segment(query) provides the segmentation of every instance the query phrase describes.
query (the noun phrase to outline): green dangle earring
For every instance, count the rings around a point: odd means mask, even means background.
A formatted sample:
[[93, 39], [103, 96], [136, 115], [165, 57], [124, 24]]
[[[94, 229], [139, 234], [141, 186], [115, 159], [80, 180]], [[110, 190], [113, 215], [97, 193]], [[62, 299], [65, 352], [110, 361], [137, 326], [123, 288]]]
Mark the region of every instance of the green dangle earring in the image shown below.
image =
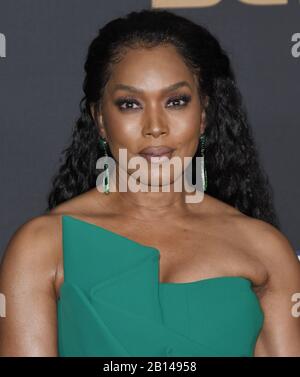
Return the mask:
[[205, 165], [205, 158], [204, 160], [205, 152], [205, 144], [206, 138], [204, 134], [202, 134], [200, 138], [200, 142], [201, 146], [200, 151], [201, 149], [200, 155], [203, 159], [202, 174], [202, 180], [204, 183], [204, 191], [206, 191], [207, 187], [207, 173]]
[[105, 194], [109, 194], [110, 193], [109, 186], [109, 177], [108, 160], [108, 156], [106, 146], [107, 148], [107, 141], [101, 137], [100, 142], [102, 149], [104, 149], [105, 156], [104, 171], [104, 178], [102, 183], [103, 191]]

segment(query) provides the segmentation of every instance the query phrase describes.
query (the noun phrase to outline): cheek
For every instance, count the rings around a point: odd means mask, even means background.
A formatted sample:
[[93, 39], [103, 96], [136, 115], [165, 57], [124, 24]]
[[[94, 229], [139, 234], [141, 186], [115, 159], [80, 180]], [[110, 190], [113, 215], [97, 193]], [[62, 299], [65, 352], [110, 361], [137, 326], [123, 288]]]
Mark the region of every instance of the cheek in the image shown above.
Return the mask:
[[178, 133], [176, 138], [174, 138], [176, 147], [177, 149], [176, 155], [178, 155], [183, 158], [183, 157], [187, 156], [192, 157], [194, 156], [197, 150], [199, 142], [199, 138], [200, 134], [199, 129], [199, 125], [196, 127], [192, 125], [188, 125], [191, 127], [184, 129], [186, 130], [181, 130], [180, 134]]
[[[114, 125], [110, 127], [111, 151], [115, 158], [119, 160], [120, 149], [126, 150], [127, 156], [128, 160], [132, 154], [133, 156], [136, 152], [137, 146], [141, 144], [139, 134], [135, 128], [127, 125], [115, 123]], [[124, 151], [121, 152], [124, 153]]]
[[195, 137], [199, 134], [201, 123], [201, 114], [196, 108], [192, 107], [190, 109], [186, 109], [182, 111], [178, 111], [177, 114], [173, 114], [168, 121], [170, 128], [173, 132], [174, 135], [179, 136], [183, 139], [187, 141]]
[[125, 121], [124, 115], [109, 114], [111, 115], [106, 118], [108, 126], [107, 131], [109, 134], [110, 139], [114, 146], [119, 147], [125, 147], [129, 148], [131, 146], [136, 144], [136, 140], [139, 134], [138, 129], [139, 128], [136, 120], [132, 120], [129, 116]]
[[127, 126], [124, 127], [124, 125], [120, 125], [120, 127], [118, 127], [114, 130], [113, 130], [111, 134], [113, 142], [113, 145], [117, 148], [125, 148], [129, 151], [127, 152], [129, 153], [135, 150], [138, 144], [139, 145], [140, 144], [139, 139], [140, 141], [139, 133], [136, 128], [132, 127], [131, 128]]
[[200, 125], [195, 122], [191, 121], [191, 122], [184, 125], [182, 124], [176, 128], [176, 135], [174, 132], [173, 137], [177, 140], [182, 149], [188, 149], [193, 148], [194, 145], [197, 144], [198, 139], [198, 135], [200, 135]]
[[182, 153], [183, 157], [193, 157], [195, 154], [197, 150], [198, 146], [198, 139], [199, 138], [195, 137], [194, 138], [188, 141], [182, 148]]

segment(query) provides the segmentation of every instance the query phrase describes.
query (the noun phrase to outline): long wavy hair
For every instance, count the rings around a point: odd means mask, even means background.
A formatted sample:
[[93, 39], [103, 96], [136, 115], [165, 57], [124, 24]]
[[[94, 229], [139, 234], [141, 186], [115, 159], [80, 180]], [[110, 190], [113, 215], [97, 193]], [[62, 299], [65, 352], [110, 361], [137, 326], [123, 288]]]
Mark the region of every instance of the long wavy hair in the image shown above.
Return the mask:
[[[267, 176], [261, 164], [243, 102], [229, 58], [217, 39], [204, 27], [185, 18], [165, 10], [143, 10], [138, 12], [132, 12], [124, 17], [112, 20], [99, 30], [97, 37], [91, 42], [84, 67], [85, 75], [83, 86], [84, 96], [80, 102], [80, 116], [74, 126], [71, 143], [63, 152], [64, 160], [52, 180], [52, 187], [48, 197], [48, 211], [61, 203], [95, 187], [99, 172], [96, 168], [96, 161], [105, 154], [99, 145], [100, 135], [91, 113], [90, 106], [100, 107], [105, 86], [110, 77], [114, 63], [119, 62], [127, 48], [153, 47], [165, 44], [173, 45], [192, 72], [196, 74], [200, 100], [207, 96], [209, 100], [206, 110], [205, 149], [205, 163], [208, 184], [206, 193], [236, 208], [246, 215], [263, 220], [279, 228], [279, 223], [273, 201], [273, 192]], [[200, 156], [200, 144], [194, 157]], [[108, 147], [108, 155], [112, 157]]]

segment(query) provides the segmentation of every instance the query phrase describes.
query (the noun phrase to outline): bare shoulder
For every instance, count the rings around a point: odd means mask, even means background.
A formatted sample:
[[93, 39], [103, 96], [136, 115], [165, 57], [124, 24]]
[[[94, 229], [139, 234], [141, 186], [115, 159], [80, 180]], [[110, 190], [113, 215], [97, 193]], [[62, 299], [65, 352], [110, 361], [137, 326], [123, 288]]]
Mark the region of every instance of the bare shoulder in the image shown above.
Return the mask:
[[40, 258], [47, 256], [47, 252], [49, 252], [49, 257], [57, 257], [57, 247], [61, 241], [61, 216], [64, 214], [77, 215], [89, 213], [89, 209], [92, 205], [91, 199], [92, 195], [92, 190], [91, 190], [83, 194], [77, 196], [64, 202], [51, 210], [47, 213], [32, 218], [19, 226], [13, 234], [7, 246], [5, 254], [20, 253], [25, 253], [28, 248], [30, 249], [29, 253], [33, 258], [35, 249]]
[[4, 252], [1, 265], [1, 276], [8, 276], [11, 269], [15, 270], [20, 269], [25, 278], [25, 274], [37, 277], [39, 273], [54, 283], [61, 256], [62, 235], [61, 232], [61, 215], [65, 213], [78, 214], [84, 206], [83, 196], [80, 195], [81, 198], [75, 198], [68, 200], [47, 213], [31, 218], [17, 228], [11, 237]]
[[32, 276], [43, 276], [44, 281], [53, 282], [55, 277], [58, 255], [56, 251], [59, 243], [59, 234], [57, 231], [57, 222], [52, 216], [46, 215], [42, 215], [33, 218], [20, 225], [15, 231], [11, 237], [4, 252], [1, 264], [1, 278], [8, 277], [11, 281], [22, 277], [28, 279]]
[[259, 252], [262, 257], [267, 261], [270, 266], [284, 260], [291, 260], [298, 261], [298, 259], [292, 245], [284, 233], [271, 224], [265, 221], [246, 216], [241, 216], [238, 223], [239, 228], [251, 243], [254, 247], [254, 250]]
[[70, 214], [75, 216], [84, 214], [84, 209], [91, 207], [92, 202], [90, 199], [92, 192], [88, 192], [66, 201], [47, 213], [42, 215], [31, 218], [19, 226], [12, 235], [6, 247], [1, 261], [0, 272], [0, 283], [2, 292], [8, 291], [11, 287], [22, 286], [31, 286], [38, 285], [37, 290], [43, 286], [53, 298], [58, 298], [58, 283], [62, 278], [62, 237], [61, 216], [64, 214]]
[[255, 348], [255, 356], [299, 356], [299, 344], [300, 324], [295, 302], [297, 301], [300, 290], [300, 264], [294, 248], [284, 233], [268, 222], [247, 216], [232, 208], [232, 215], [229, 216], [233, 231], [232, 236], [241, 240], [243, 244], [247, 245], [244, 255], [250, 255], [251, 259], [246, 261], [249, 266], [249, 261], [254, 260], [259, 262], [251, 266], [251, 271], [260, 271], [259, 274], [264, 279], [259, 279], [260, 283], [253, 287], [258, 297], [264, 316], [263, 326], [258, 337]]
[[282, 268], [290, 276], [285, 278], [285, 281], [292, 280], [297, 281], [300, 277], [300, 264], [297, 256], [290, 242], [284, 234], [274, 226], [268, 222], [245, 215], [237, 209], [219, 200], [208, 196], [207, 205], [209, 204], [213, 214], [212, 218], [215, 219], [217, 234], [226, 234], [226, 238], [231, 239], [239, 250], [243, 251], [243, 255], [247, 256], [248, 263], [255, 262], [253, 265], [255, 270], [260, 277], [261, 286], [267, 287], [274, 283], [278, 285], [279, 276], [282, 276]]
[[31, 219], [19, 226], [9, 241], [1, 261], [0, 272], [0, 290], [6, 299], [7, 316], [0, 323], [0, 352], [1, 356], [57, 356], [56, 323], [56, 295], [54, 287], [58, 257], [57, 248], [59, 237], [57, 230], [57, 224], [52, 216], [42, 215]]
[[249, 249], [254, 256], [259, 259], [267, 272], [268, 278], [268, 286], [274, 285], [284, 282], [279, 282], [281, 276], [282, 278], [284, 270], [284, 278], [285, 282], [294, 282], [296, 285], [300, 283], [300, 264], [298, 258], [294, 249], [290, 242], [284, 233], [271, 224], [265, 221], [242, 215], [237, 217], [236, 228], [243, 236], [249, 247]]
[[71, 215], [83, 217], [90, 217], [109, 214], [113, 211], [114, 197], [113, 192], [109, 195], [105, 195], [104, 193], [98, 191], [96, 187], [65, 201], [54, 208], [48, 214], [55, 217], [59, 217], [62, 215]]
[[249, 251], [252, 250], [253, 254], [260, 255], [261, 257], [269, 266], [277, 263], [283, 259], [298, 261], [296, 254], [290, 242], [284, 234], [273, 225], [265, 221], [245, 215], [236, 208], [233, 207], [214, 198], [210, 198], [213, 202], [215, 210], [215, 214], [226, 224], [230, 224], [236, 238], [242, 238], [242, 241], [249, 246]]

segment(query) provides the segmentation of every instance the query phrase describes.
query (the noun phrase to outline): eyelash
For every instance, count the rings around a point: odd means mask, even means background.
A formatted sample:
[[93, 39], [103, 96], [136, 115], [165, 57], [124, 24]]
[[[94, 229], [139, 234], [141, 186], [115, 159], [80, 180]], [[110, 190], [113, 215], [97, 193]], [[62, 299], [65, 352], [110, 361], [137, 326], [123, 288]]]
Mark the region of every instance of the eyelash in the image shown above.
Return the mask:
[[[121, 105], [125, 103], [137, 104], [139, 103], [135, 100], [129, 97], [124, 97], [122, 98], [121, 98], [116, 101], [115, 102], [121, 111], [126, 111], [137, 110], [134, 108], [121, 108]], [[173, 107], [178, 108], [187, 106], [191, 99], [191, 96], [187, 95], [179, 95], [181, 96], [177, 96], [170, 99], [169, 100], [168, 102], [173, 102], [183, 100], [181, 101], [185, 101], [185, 104], [181, 105], [175, 105], [170, 107]]]

